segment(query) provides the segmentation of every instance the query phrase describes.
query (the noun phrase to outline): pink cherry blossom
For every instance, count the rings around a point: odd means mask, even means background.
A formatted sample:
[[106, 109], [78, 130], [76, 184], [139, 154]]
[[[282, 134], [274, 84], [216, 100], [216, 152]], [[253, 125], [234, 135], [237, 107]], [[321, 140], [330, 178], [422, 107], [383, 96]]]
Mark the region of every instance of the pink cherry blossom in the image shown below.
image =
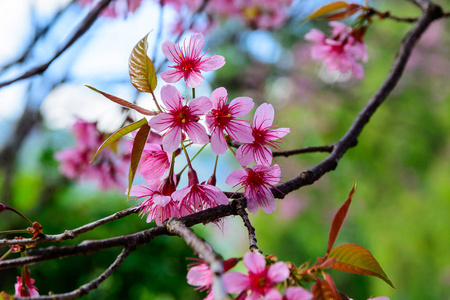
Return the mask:
[[[213, 275], [208, 264], [202, 259], [193, 259], [197, 261], [189, 265], [189, 270], [187, 276], [187, 281], [189, 285], [196, 286], [198, 290], [202, 291], [209, 290], [209, 292], [205, 300], [213, 300], [213, 288], [212, 284], [213, 280]], [[236, 265], [240, 260], [236, 258], [231, 258], [224, 261], [223, 266], [224, 264], [224, 273], [228, 271]]]
[[288, 16], [288, 9], [292, 2], [292, 0], [235, 0], [235, 5], [239, 7], [243, 16], [245, 20], [251, 27], [265, 29], [275, 29], [283, 25]]
[[331, 37], [327, 37], [324, 33], [317, 29], [312, 29], [305, 35], [305, 39], [315, 43], [311, 48], [311, 57], [315, 60], [323, 61], [327, 66], [330, 71], [338, 71], [342, 73], [351, 72], [358, 78], [364, 78], [364, 71], [362, 66], [358, 61], [366, 62], [368, 58], [365, 45], [362, 41], [363, 29], [359, 30], [348, 27], [345, 24], [335, 21], [329, 23], [332, 28], [332, 33]]
[[159, 180], [164, 177], [164, 175], [170, 166], [170, 158], [167, 152], [165, 152], [159, 144], [151, 144], [147, 143], [144, 147], [141, 158], [139, 166], [139, 171], [146, 180], [150, 181], [158, 179]]
[[305, 289], [301, 287], [288, 287], [286, 290], [284, 297], [283, 295], [283, 300], [309, 300], [313, 299], [313, 297], [312, 293]]
[[236, 153], [236, 158], [241, 165], [246, 166], [250, 164], [255, 160], [257, 164], [270, 166], [272, 162], [272, 151], [269, 146], [279, 149], [278, 145], [279, 141], [277, 141], [291, 131], [288, 128], [271, 129], [274, 118], [274, 110], [271, 104], [264, 103], [259, 106], [255, 113], [252, 130], [252, 134], [255, 140], [251, 143], [244, 144], [239, 147]]
[[91, 123], [81, 120], [77, 120], [73, 126], [72, 130], [77, 142], [76, 146], [71, 148], [60, 151], [55, 154], [55, 159], [60, 162], [59, 171], [70, 179], [76, 179], [80, 181], [91, 181], [98, 182], [103, 189], [107, 189], [112, 187], [124, 189], [125, 185], [129, 160], [129, 155], [122, 153], [120, 145], [115, 153], [111, 148], [107, 147], [103, 149], [91, 164], [90, 161], [104, 140], [104, 134], [98, 130], [95, 123]]
[[210, 71], [219, 69], [225, 64], [225, 60], [223, 56], [217, 55], [213, 55], [206, 59], [201, 53], [205, 43], [202, 33], [196, 33], [191, 36], [187, 45], [184, 39], [183, 47], [170, 41], [163, 42], [162, 50], [167, 59], [176, 65], [168, 66], [173, 70], [168, 70], [161, 73], [161, 78], [168, 83], [173, 83], [177, 82], [183, 77], [188, 87], [194, 88], [199, 86], [204, 79], [200, 71]]
[[246, 97], [240, 97], [232, 100], [230, 104], [226, 104], [228, 96], [226, 89], [222, 87], [213, 91], [211, 95], [212, 107], [211, 112], [206, 115], [206, 123], [211, 136], [211, 147], [214, 153], [218, 155], [226, 153], [227, 147], [227, 143], [224, 135], [224, 131], [232, 138], [238, 142], [243, 143], [250, 143], [254, 141], [254, 137], [252, 135], [252, 130], [250, 126], [246, 121], [237, 119], [238, 117], [242, 117], [248, 114], [254, 106], [253, 99]]
[[280, 168], [277, 164], [272, 167], [259, 165], [256, 165], [251, 168], [247, 168], [235, 171], [230, 174], [225, 181], [228, 185], [235, 186], [241, 184], [245, 189], [244, 194], [247, 200], [247, 207], [250, 212], [255, 213], [258, 211], [258, 205], [265, 213], [270, 213], [274, 211], [276, 207], [276, 203], [273, 195], [269, 188], [269, 187], [273, 187], [279, 182], [281, 173]]
[[262, 299], [265, 295], [270, 294], [274, 296], [278, 294], [280, 300], [281, 298], [279, 291], [275, 288], [277, 284], [286, 280], [289, 276], [289, 270], [287, 266], [284, 262], [278, 262], [268, 267], [266, 265], [266, 261], [263, 255], [252, 253], [246, 253], [243, 259], [243, 263], [248, 270], [248, 275], [236, 272], [226, 273], [223, 278], [228, 293], [240, 293], [246, 291], [250, 291], [250, 295], [245, 299]]
[[204, 127], [198, 123], [200, 117], [210, 110], [212, 105], [210, 100], [206, 97], [199, 97], [191, 100], [187, 105], [183, 105], [183, 101], [182, 96], [175, 87], [168, 85], [162, 86], [161, 94], [161, 98], [168, 112], [161, 113], [149, 120], [149, 124], [154, 130], [159, 131], [167, 130], [163, 136], [162, 144], [164, 151], [171, 153], [173, 152], [179, 147], [182, 140], [182, 132], [185, 132], [194, 144], [205, 144], [209, 142], [209, 138]]
[[26, 269], [23, 273], [24, 280], [23, 278], [18, 276], [17, 279], [17, 283], [15, 283], [15, 296], [18, 297], [30, 297], [39, 296], [39, 294], [37, 288], [33, 285], [35, 281], [35, 280], [31, 278], [28, 269]]
[[139, 185], [133, 186], [130, 191], [130, 196], [135, 196], [134, 199], [146, 198], [139, 208], [141, 217], [147, 214], [146, 222], [150, 223], [153, 219], [157, 225], [161, 225], [163, 221], [170, 217], [180, 217], [181, 215], [178, 207], [178, 203], [172, 199], [171, 195], [175, 189], [175, 184], [169, 182], [167, 178], [162, 182], [158, 181], [149, 182]]

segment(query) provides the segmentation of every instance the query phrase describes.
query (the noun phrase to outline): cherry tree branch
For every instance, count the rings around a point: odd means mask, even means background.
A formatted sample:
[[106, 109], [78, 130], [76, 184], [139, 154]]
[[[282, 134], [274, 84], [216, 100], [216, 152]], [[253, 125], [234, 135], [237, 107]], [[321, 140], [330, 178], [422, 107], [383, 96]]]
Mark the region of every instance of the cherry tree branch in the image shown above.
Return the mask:
[[72, 36], [56, 53], [50, 60], [25, 72], [25, 73], [15, 78], [0, 83], [0, 88], [21, 80], [40, 74], [46, 71], [51, 64], [63, 53], [83, 35], [93, 24], [102, 11], [112, 0], [102, 0], [91, 10], [78, 27]]
[[272, 153], [273, 156], [282, 156], [287, 157], [298, 154], [310, 153], [319, 152], [327, 152], [329, 153], [333, 151], [334, 145], [326, 145], [324, 146], [318, 146], [308, 147], [297, 149], [286, 151], [277, 151]]
[[[73, 291], [67, 293], [44, 296], [33, 297], [30, 299], [51, 300], [66, 300], [79, 298], [88, 294], [92, 291], [96, 289], [100, 284], [115, 272], [133, 250], [125, 247], [112, 264], [99, 276], [95, 279]], [[29, 297], [15, 297], [14, 299], [23, 300], [31, 298]]]
[[87, 224], [72, 230], [67, 230], [60, 234], [52, 235], [45, 235], [41, 236], [36, 239], [4, 239], [0, 240], [0, 247], [10, 246], [15, 245], [27, 245], [39, 243], [54, 242], [61, 242], [70, 239], [74, 239], [79, 235], [85, 233], [105, 224], [125, 217], [132, 214], [137, 213], [138, 205], [118, 212], [106, 217]]
[[238, 203], [237, 207], [237, 211], [238, 215], [242, 218], [245, 227], [247, 228], [249, 236], [249, 250], [254, 253], [262, 253], [257, 246], [257, 242], [255, 230], [250, 221], [247, 212], [245, 211], [245, 207], [241, 204], [243, 203]]
[[199, 256], [207, 262], [209, 266], [213, 276], [213, 287], [214, 299], [225, 299], [227, 294], [225, 288], [224, 284], [222, 280], [222, 276], [224, 272], [223, 260], [221, 256], [214, 252], [211, 248], [209, 244], [199, 237], [189, 228], [181, 221], [175, 218], [169, 218], [166, 222], [166, 227], [169, 233], [179, 236], [184, 239], [188, 246], [192, 248]]

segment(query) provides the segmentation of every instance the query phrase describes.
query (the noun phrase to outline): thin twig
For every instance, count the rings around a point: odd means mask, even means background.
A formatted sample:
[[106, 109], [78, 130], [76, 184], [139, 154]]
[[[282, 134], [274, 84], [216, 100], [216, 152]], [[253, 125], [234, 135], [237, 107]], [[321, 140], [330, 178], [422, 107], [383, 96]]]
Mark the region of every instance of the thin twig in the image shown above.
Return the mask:
[[81, 286], [77, 289], [73, 291], [67, 293], [44, 296], [44, 295], [36, 297], [16, 297], [13, 299], [24, 300], [28, 299], [51, 300], [67, 300], [79, 298], [88, 294], [92, 291], [96, 289], [100, 284], [115, 272], [128, 256], [134, 249], [130, 249], [125, 247], [117, 257], [113, 263], [99, 276], [95, 279], [88, 283]]
[[47, 62], [35, 67], [21, 75], [13, 79], [0, 83], [0, 88], [21, 80], [40, 74], [46, 71], [49, 66], [63, 53], [85, 33], [92, 25], [94, 23], [101, 12], [112, 0], [102, 0], [93, 8], [80, 24], [75, 32], [72, 36], [54, 56]]
[[130, 208], [117, 212], [111, 215], [101, 219], [82, 226], [72, 230], [67, 230], [63, 233], [54, 235], [45, 235], [36, 239], [4, 239], [0, 240], [0, 247], [16, 245], [26, 245], [39, 243], [54, 242], [61, 242], [69, 239], [73, 239], [80, 235], [84, 233], [92, 230], [98, 227], [108, 223], [122, 218], [132, 214], [137, 213], [138, 205]]
[[376, 15], [381, 19], [391, 19], [396, 21], [403, 22], [412, 23], [417, 22], [418, 18], [416, 17], [400, 17], [393, 15], [388, 11], [384, 12], [381, 12], [373, 8], [367, 8], [366, 11], [367, 14], [372, 15]]
[[256, 236], [255, 229], [252, 225], [249, 219], [247, 212], [246, 213], [245, 208], [240, 202], [237, 207], [237, 212], [238, 214], [242, 219], [246, 228], [247, 228], [249, 235], [249, 247], [250, 251], [254, 253], [258, 253], [262, 254], [262, 253], [257, 246], [257, 241]]
[[328, 145], [324, 146], [318, 146], [308, 147], [297, 149], [286, 151], [272, 152], [273, 156], [282, 156], [287, 157], [298, 154], [310, 153], [321, 152], [327, 152], [329, 153], [333, 151], [334, 145]]

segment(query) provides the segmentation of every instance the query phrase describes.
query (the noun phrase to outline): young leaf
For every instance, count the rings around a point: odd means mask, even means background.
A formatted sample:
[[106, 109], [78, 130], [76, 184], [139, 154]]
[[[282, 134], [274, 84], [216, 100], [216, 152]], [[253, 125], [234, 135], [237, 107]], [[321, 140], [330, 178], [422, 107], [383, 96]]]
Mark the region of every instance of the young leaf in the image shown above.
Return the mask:
[[350, 17], [351, 16], [363, 8], [363, 7], [357, 4], [349, 4], [343, 12], [338, 12], [340, 13], [333, 14], [325, 18], [326, 20], [331, 21], [335, 20], [339, 20]]
[[330, 275], [325, 273], [324, 275], [325, 277], [326, 278], [315, 283], [312, 287], [311, 291], [313, 295], [313, 300], [342, 300], [342, 299], [339, 293], [336, 288], [334, 283]]
[[92, 158], [90, 162], [94, 161], [94, 160], [100, 152], [101, 150], [114, 142], [125, 135], [139, 128], [148, 122], [146, 118], [143, 118], [143, 119], [128, 125], [120, 129], [114, 133], [107, 139], [106, 139], [98, 149]]
[[153, 63], [147, 55], [147, 51], [148, 47], [147, 38], [148, 34], [138, 42], [132, 51], [129, 60], [129, 73], [132, 85], [139, 91], [142, 92], [153, 93], [154, 90], [157, 84], [157, 79], [155, 69]]
[[133, 109], [142, 114], [147, 115], [155, 115], [158, 113], [154, 111], [150, 111], [139, 106], [122, 99], [96, 89], [90, 86], [87, 85], [85, 86], [96, 92], [101, 94], [110, 100], [122, 106], [127, 107]]
[[375, 276], [383, 280], [391, 286], [395, 288], [392, 283], [387, 276], [371, 253], [363, 247], [353, 244], [344, 244], [333, 248], [329, 254], [330, 259], [331, 257], [336, 259], [334, 263], [331, 268], [342, 271], [350, 273], [365, 275]]
[[327, 253], [328, 254], [332, 248], [339, 232], [345, 219], [347, 213], [353, 196], [356, 189], [356, 181], [355, 179], [353, 185], [352, 189], [349, 194], [348, 198], [341, 207], [336, 214], [333, 220], [329, 236], [328, 246]]
[[134, 177], [141, 157], [144, 147], [147, 141], [148, 135], [150, 131], [150, 126], [146, 123], [141, 126], [135, 137], [132, 150], [131, 157], [131, 161], [129, 173], [129, 178], [127, 198], [129, 198], [129, 196]]
[[347, 2], [343, 1], [337, 1], [330, 3], [321, 7], [308, 16], [306, 19], [307, 20], [313, 19], [333, 12], [347, 7], [349, 5]]

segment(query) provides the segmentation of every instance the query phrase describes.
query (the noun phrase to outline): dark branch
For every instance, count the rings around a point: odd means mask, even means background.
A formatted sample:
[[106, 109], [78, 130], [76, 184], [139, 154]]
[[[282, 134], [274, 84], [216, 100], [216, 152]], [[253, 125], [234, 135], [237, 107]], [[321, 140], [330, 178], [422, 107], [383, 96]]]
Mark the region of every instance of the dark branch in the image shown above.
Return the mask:
[[46, 71], [49, 66], [66, 50], [82, 36], [92, 25], [94, 23], [101, 12], [112, 0], [102, 0], [94, 7], [84, 19], [70, 39], [66, 42], [60, 50], [48, 61], [36, 67], [13, 79], [0, 83], [0, 88], [21, 80], [40, 74]]
[[[95, 289], [106, 279], [113, 274], [124, 261], [133, 250], [133, 249], [124, 248], [113, 263], [98, 277], [90, 282], [81, 286], [77, 289], [71, 292], [46, 296], [33, 297], [30, 299], [50, 300], [66, 300], [79, 298], [83, 296], [88, 294]], [[31, 297], [16, 297], [13, 299], [21, 299], [25, 300]]]
[[237, 208], [237, 212], [242, 219], [246, 228], [247, 228], [249, 235], [249, 248], [251, 252], [256, 253], [262, 253], [257, 246], [257, 241], [255, 232], [255, 228], [253, 227], [245, 210], [245, 207], [241, 204], [243, 203], [239, 203]]
[[323, 152], [327, 152], [329, 153], [333, 151], [334, 145], [328, 145], [324, 146], [320, 146], [308, 147], [297, 149], [286, 151], [274, 152], [272, 153], [274, 157], [277, 156], [281, 156], [288, 157], [293, 155], [307, 153]]

